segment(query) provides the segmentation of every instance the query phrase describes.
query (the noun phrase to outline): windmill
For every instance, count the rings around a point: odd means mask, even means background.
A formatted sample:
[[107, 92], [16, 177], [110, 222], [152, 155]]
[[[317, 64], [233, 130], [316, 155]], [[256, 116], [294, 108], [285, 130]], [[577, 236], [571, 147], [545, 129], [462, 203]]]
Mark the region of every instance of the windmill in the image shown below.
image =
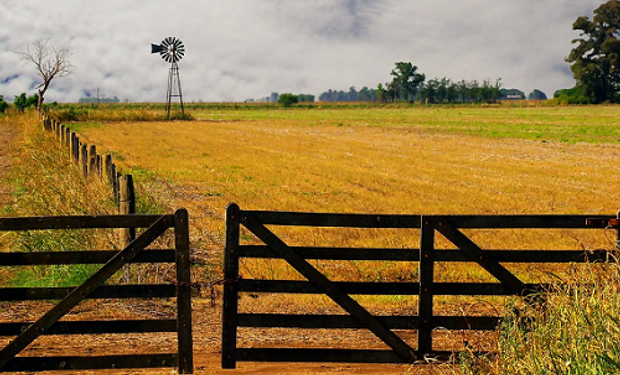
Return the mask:
[[185, 51], [185, 47], [181, 40], [180, 40], [175, 37], [167, 37], [159, 45], [155, 44], [150, 45], [152, 48], [151, 53], [160, 53], [161, 57], [167, 62], [171, 64], [170, 67], [168, 80], [167, 99], [167, 114], [169, 119], [172, 99], [174, 97], [179, 97], [181, 108], [181, 113], [184, 114], [184, 110], [179, 72], [178, 63], [184, 55]]

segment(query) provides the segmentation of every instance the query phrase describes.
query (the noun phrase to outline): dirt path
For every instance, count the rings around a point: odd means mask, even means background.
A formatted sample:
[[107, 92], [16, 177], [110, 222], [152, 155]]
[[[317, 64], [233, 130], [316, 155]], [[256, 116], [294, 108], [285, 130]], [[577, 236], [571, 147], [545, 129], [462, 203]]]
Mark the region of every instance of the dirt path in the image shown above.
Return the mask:
[[[257, 374], [272, 375], [367, 374], [372, 375], [403, 374], [431, 374], [435, 375], [451, 373], [448, 365], [415, 365], [319, 363], [269, 363], [239, 362], [235, 370], [222, 370], [220, 364], [221, 305], [211, 306], [208, 300], [194, 298], [193, 309], [193, 330], [195, 374], [199, 375], [216, 374], [242, 375]], [[162, 353], [174, 350], [175, 334], [144, 334], [136, 335], [48, 336], [39, 338], [24, 352], [25, 356], [52, 356], [73, 355], [84, 356], [93, 355]], [[113, 319], [142, 318], [152, 317], [154, 311], [158, 315], [172, 317], [173, 310], [157, 307], [155, 303], [140, 307], [130, 302], [90, 301], [76, 307], [66, 320]], [[26, 302], [0, 305], [0, 321], [15, 320], [34, 320], [53, 306], [53, 304]], [[83, 375], [109, 375], [113, 374], [140, 375], [173, 374], [177, 372], [171, 369], [138, 369], [134, 370], [64, 371], [39, 372], [40, 375], [78, 374]], [[325, 332], [324, 338], [328, 346], [338, 345], [340, 337]], [[294, 335], [292, 346], [308, 346], [307, 338], [302, 335]], [[363, 349], [366, 345], [364, 332], [359, 331], [359, 343]], [[0, 337], [0, 347], [9, 343], [11, 337]], [[258, 336], [257, 343], [248, 346], [260, 345]]]

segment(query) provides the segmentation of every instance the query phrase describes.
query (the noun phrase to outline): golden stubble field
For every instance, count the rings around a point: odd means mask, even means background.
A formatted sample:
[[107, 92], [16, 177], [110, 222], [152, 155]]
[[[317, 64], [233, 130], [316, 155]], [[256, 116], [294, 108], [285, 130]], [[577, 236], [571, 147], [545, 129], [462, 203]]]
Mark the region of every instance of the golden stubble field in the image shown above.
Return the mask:
[[[80, 133], [101, 150], [111, 152], [124, 172], [133, 173], [139, 184], [137, 194], [154, 194], [170, 208], [187, 207], [192, 220], [193, 248], [197, 255], [220, 259], [223, 247], [225, 206], [234, 201], [243, 209], [322, 212], [416, 214], [614, 214], [620, 207], [616, 186], [620, 175], [620, 144], [609, 141], [619, 123], [620, 107], [606, 107], [532, 108], [459, 108], [280, 110], [212, 110], [193, 114], [200, 120], [189, 122], [126, 122], [78, 124]], [[568, 249], [589, 250], [611, 246], [614, 234], [607, 231], [480, 231], [467, 233], [483, 248], [508, 249]], [[418, 247], [418, 230], [382, 230], [274, 228], [288, 244], [301, 246]], [[417, 280], [416, 264], [365, 262], [340, 264], [316, 262], [331, 278], [373, 281]], [[247, 277], [300, 279], [298, 275], [280, 261], [247, 261], [242, 264], [242, 271]], [[435, 277], [436, 281], [495, 281], [480, 268], [438, 264]], [[560, 270], [552, 266], [523, 266], [511, 267], [526, 283], [543, 281]], [[271, 310], [289, 304], [285, 299], [261, 299], [247, 302], [255, 308]], [[379, 303], [374, 298], [370, 304], [378, 311], [399, 310], [402, 300], [390, 299]], [[561, 142], [547, 139], [562, 139], [561, 132], [577, 133], [590, 135], [591, 142]], [[327, 301], [323, 305], [315, 299], [313, 303], [326, 311], [338, 310]], [[543, 140], [523, 139], [535, 130]], [[438, 246], [452, 247], [439, 236]], [[255, 241], [249, 234], [241, 237], [246, 243]]]
[[[618, 143], [568, 143], [467, 135], [416, 125], [416, 110], [394, 109], [386, 126], [372, 125], [359, 120], [347, 122], [347, 117], [358, 118], [360, 114], [354, 110], [336, 112], [343, 120], [311, 121], [316, 111], [289, 111], [275, 110], [257, 115], [238, 116], [232, 111], [215, 111], [197, 116], [205, 120], [190, 122], [125, 122], [80, 126], [80, 133], [102, 150], [112, 152], [121, 168], [130, 173], [152, 194], [159, 194], [170, 208], [187, 207], [196, 227], [207, 229], [214, 238], [221, 238], [225, 206], [235, 201], [244, 209], [299, 211], [415, 214], [528, 214], [614, 213], [620, 208], [616, 186], [620, 172]], [[511, 107], [499, 112], [495, 109], [477, 112], [478, 118], [455, 114], [459, 109], [448, 109], [447, 113], [462, 120], [460, 127], [474, 129], [481, 123], [497, 122], [496, 127], [518, 127], [523, 115], [510, 119]], [[596, 110], [586, 107], [577, 115], [569, 111], [560, 126], [570, 126], [572, 114], [580, 126], [590, 111], [594, 124], [602, 121]], [[611, 128], [617, 122], [607, 108], [604, 119]], [[429, 111], [420, 110], [420, 123], [428, 122]], [[455, 119], [447, 118], [446, 123], [453, 123]], [[438, 119], [449, 115], [438, 113]]]
[[[368, 111], [274, 110], [254, 113], [217, 110], [200, 113], [194, 122], [122, 122], [75, 124], [86, 143], [96, 144], [100, 152], [111, 152], [124, 173], [132, 173], [138, 184], [137, 196], [152, 195], [169, 210], [184, 206], [190, 211], [193, 254], [211, 261], [216, 267], [207, 274], [195, 274], [196, 282], [219, 277], [224, 239], [224, 214], [227, 203], [236, 202], [244, 209], [325, 212], [408, 214], [614, 214], [620, 207], [616, 190], [619, 173], [620, 144], [612, 142], [565, 142], [525, 139], [517, 134], [552, 117], [560, 120], [553, 128], [582, 125], [591, 115], [593, 123], [615, 127], [620, 109], [606, 106], [600, 111], [587, 107], [575, 110], [542, 109], [530, 118], [509, 108], [470, 111], [458, 108], [409, 110], [397, 109], [381, 110], [376, 119], [367, 120]], [[592, 249], [611, 246], [615, 234], [608, 231], [559, 231], [551, 234], [543, 231], [467, 232], [483, 248], [509, 249], [513, 248]], [[383, 247], [418, 247], [418, 230], [274, 229], [291, 245]], [[323, 331], [268, 329], [240, 329], [239, 342], [246, 346], [282, 345], [287, 346], [385, 348], [383, 344], [364, 331]], [[392, 262], [313, 262], [332, 279], [353, 279], [357, 281], [417, 281], [416, 263]], [[208, 306], [208, 299], [195, 299], [197, 373], [216, 373], [219, 360], [219, 310]], [[240, 311], [307, 313], [343, 313], [336, 305], [318, 296], [244, 295], [240, 299]], [[246, 373], [411, 373], [419, 371], [405, 366], [311, 365], [241, 364]], [[502, 312], [502, 298], [437, 297], [434, 312], [443, 315], [494, 315]], [[354, 297], [374, 314], [416, 315], [417, 298], [404, 296]], [[492, 349], [495, 334], [437, 332], [438, 344], [446, 350], [462, 350], [465, 341], [477, 348]], [[279, 261], [245, 261], [240, 272], [247, 278], [300, 278], [288, 267]], [[477, 266], [437, 264], [435, 281], [490, 281], [494, 280]], [[526, 282], [544, 281], [561, 270], [557, 267], [506, 265]], [[512, 136], [493, 136], [493, 131], [475, 130], [488, 125], [497, 129], [510, 128]], [[398, 332], [415, 345], [415, 333]], [[437, 125], [443, 120], [453, 125], [445, 129]], [[244, 232], [243, 242], [257, 241]], [[438, 237], [440, 245], [451, 246]]]

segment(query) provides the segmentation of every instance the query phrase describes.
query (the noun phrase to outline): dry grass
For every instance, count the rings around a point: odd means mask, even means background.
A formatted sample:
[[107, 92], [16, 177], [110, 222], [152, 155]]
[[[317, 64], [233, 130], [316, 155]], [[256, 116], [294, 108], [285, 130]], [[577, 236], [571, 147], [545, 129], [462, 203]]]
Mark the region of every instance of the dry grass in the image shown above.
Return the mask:
[[[413, 214], [609, 214], [618, 209], [615, 191], [619, 173], [620, 146], [614, 144], [546, 142], [521, 139], [515, 130], [552, 118], [555, 129], [565, 126], [582, 126], [583, 119], [591, 115], [593, 124], [612, 124], [610, 115], [620, 112], [618, 107], [604, 107], [599, 116], [589, 107], [565, 110], [536, 108], [536, 115], [527, 116], [528, 108], [447, 109], [437, 110], [384, 109], [362, 110], [251, 111], [217, 110], [195, 115], [203, 121], [185, 122], [120, 122], [77, 126], [90, 141], [120, 157], [118, 163], [127, 172], [133, 172], [144, 192], [154, 192], [171, 208], [184, 206], [190, 210], [194, 252], [219, 261], [223, 247], [224, 209], [229, 202], [236, 202], [244, 209], [296, 211]], [[483, 248], [508, 249], [566, 249], [587, 250], [612, 247], [614, 233], [599, 231], [569, 231], [516, 230], [512, 231], [466, 231]], [[416, 248], [419, 242], [419, 230], [384, 230], [273, 228], [289, 245]], [[325, 262], [312, 262], [331, 278], [370, 281], [417, 281], [417, 264], [402, 262]], [[253, 311], [341, 312], [332, 302], [314, 296], [281, 296], [257, 295], [243, 300], [243, 308]], [[448, 314], [501, 314], [503, 300], [499, 298], [437, 297], [436, 312]], [[243, 260], [240, 273], [249, 278], [301, 279], [300, 275], [279, 260]], [[358, 297], [357, 301], [377, 313], [415, 313], [416, 297]], [[490, 275], [477, 266], [437, 264], [435, 281], [495, 281]], [[568, 267], [507, 264], [525, 282], [548, 281], [569, 272]], [[483, 124], [496, 128], [513, 127], [513, 136], [508, 138], [466, 134]], [[252, 235], [242, 232], [243, 243], [257, 242]], [[453, 125], [444, 131], [438, 125], [442, 118]], [[439, 236], [437, 247], [454, 248]]]
[[[340, 126], [338, 120], [310, 122], [308, 118], [334, 115], [329, 111], [286, 112], [274, 110], [251, 117], [244, 111], [216, 111], [201, 116], [218, 119], [213, 121], [132, 123], [124, 122], [93, 126], [80, 126], [80, 132], [95, 144], [123, 158], [118, 162], [126, 172], [132, 172], [149, 190], [158, 192], [170, 208], [184, 206], [188, 208], [195, 228], [202, 229], [200, 246], [216, 250], [222, 245], [225, 205], [235, 201], [244, 209], [256, 209], [325, 212], [460, 214], [612, 213], [616, 211], [615, 186], [620, 171], [616, 161], [620, 153], [620, 147], [614, 144], [574, 144], [447, 134], [414, 126], [376, 126], [359, 124]], [[318, 244], [361, 246], [371, 245], [398, 247], [417, 246], [417, 232], [384, 231], [378, 236], [353, 230], [300, 232], [288, 232], [291, 243]], [[580, 234], [562, 233], [552, 239], [553, 244], [573, 248], [596, 248], [605, 240], [583, 239]], [[504, 237], [494, 244], [495, 233], [478, 234], [479, 240], [497, 248], [524, 245], [539, 233], [514, 233], [509, 243]], [[406, 121], [415, 124], [415, 111], [399, 110], [374, 110], [389, 113], [392, 119], [406, 116]], [[510, 111], [501, 117], [494, 107], [488, 116], [475, 120], [479, 122], [503, 121]], [[354, 118], [361, 115], [354, 111], [340, 113]]]

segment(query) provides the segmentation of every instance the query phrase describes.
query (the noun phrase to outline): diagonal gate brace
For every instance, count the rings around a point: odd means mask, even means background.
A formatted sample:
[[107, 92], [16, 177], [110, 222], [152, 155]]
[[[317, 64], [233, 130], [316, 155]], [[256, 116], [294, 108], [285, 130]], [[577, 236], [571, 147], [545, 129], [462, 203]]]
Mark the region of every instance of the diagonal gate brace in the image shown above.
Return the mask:
[[497, 279], [514, 294], [521, 295], [524, 290], [524, 284], [515, 276], [498, 262], [487, 254], [479, 247], [447, 220], [440, 220], [437, 224], [436, 229], [445, 237], [469, 256], [472, 260], [476, 262]]
[[366, 327], [391, 348], [407, 363], [413, 363], [416, 359], [413, 349], [400, 338], [381, 323], [377, 319], [310, 264], [296, 253], [278, 237], [261, 223], [249, 214], [243, 213], [241, 218], [241, 222], [260, 239], [271, 248], [320, 290], [332, 299], [353, 317]]
[[6, 364], [65, 315], [74, 307], [89, 296], [94, 290], [100, 286], [110, 277], [119, 270], [125, 264], [130, 261], [169, 228], [174, 224], [171, 216], [166, 215], [160, 218], [139, 237], [132, 242], [124, 249], [118, 253], [112, 258], [100, 269], [82, 284], [77, 287], [60, 302], [25, 330], [4, 348], [0, 352], [0, 368], [4, 367]]

